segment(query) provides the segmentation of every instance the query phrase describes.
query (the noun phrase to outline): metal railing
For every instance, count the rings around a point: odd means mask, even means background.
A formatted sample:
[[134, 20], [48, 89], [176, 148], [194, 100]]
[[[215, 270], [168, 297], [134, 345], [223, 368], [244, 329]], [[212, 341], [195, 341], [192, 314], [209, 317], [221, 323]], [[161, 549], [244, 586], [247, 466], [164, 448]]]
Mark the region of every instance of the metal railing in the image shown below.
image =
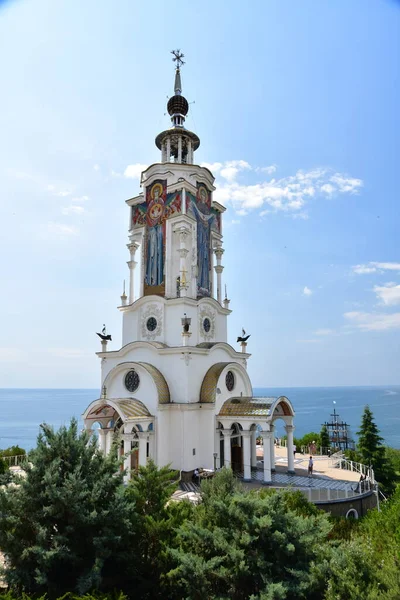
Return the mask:
[[334, 468], [338, 468], [349, 471], [358, 473], [365, 478], [370, 480], [373, 483], [375, 483], [374, 470], [370, 467], [364, 464], [349, 460], [341, 453], [337, 453], [332, 455], [330, 459], [330, 466]]
[[28, 455], [24, 454], [23, 455], [19, 455], [9, 456], [0, 457], [6, 463], [8, 467], [17, 466], [19, 466], [27, 460], [27, 456]]

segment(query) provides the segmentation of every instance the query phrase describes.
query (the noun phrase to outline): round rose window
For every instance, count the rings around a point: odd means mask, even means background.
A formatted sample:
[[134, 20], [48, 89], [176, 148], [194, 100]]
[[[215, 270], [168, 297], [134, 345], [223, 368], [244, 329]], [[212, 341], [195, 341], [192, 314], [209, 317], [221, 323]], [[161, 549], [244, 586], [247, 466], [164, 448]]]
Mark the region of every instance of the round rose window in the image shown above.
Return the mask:
[[205, 332], [208, 333], [209, 333], [211, 328], [211, 324], [210, 319], [206, 317], [203, 322], [203, 327]]
[[227, 390], [230, 392], [234, 389], [235, 385], [235, 377], [232, 371], [228, 371], [226, 375], [225, 383], [226, 383]]
[[138, 374], [135, 370], [131, 370], [126, 374], [125, 379], [125, 385], [128, 391], [132, 393], [136, 391], [139, 387], [140, 379]]

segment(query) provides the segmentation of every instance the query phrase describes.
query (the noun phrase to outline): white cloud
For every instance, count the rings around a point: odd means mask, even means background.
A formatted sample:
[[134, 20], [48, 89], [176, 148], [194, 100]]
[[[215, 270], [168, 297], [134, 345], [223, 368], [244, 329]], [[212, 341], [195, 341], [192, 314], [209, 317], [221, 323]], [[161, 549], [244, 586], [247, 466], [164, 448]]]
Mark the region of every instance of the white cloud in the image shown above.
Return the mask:
[[344, 317], [353, 323], [358, 328], [364, 331], [385, 331], [395, 329], [400, 329], [400, 313], [384, 314], [380, 313], [368, 313], [355, 311], [344, 313]]
[[335, 332], [331, 329], [319, 329], [315, 331], [315, 335], [322, 336], [332, 335]]
[[386, 270], [393, 271], [400, 271], [400, 262], [380, 262], [372, 261], [368, 263], [356, 265], [352, 267], [353, 272], [357, 274], [366, 274], [375, 272], [380, 271], [382, 272]]
[[71, 205], [73, 206], [65, 207], [62, 210], [62, 214], [65, 215], [78, 214], [82, 214], [86, 212], [85, 208], [81, 206], [77, 205]]
[[357, 274], [366, 274], [376, 272], [377, 269], [376, 268], [371, 266], [365, 265], [359, 264], [361, 265], [356, 265], [352, 267], [353, 272]]
[[[140, 179], [141, 175], [142, 172], [147, 169], [147, 165], [136, 163], [137, 164], [128, 165], [125, 170], [124, 172], [124, 176], [128, 178], [136, 179]], [[114, 172], [111, 173], [114, 175]]]
[[323, 184], [320, 188], [321, 191], [325, 193], [329, 196], [333, 195], [335, 191], [335, 187], [330, 183], [326, 183], [328, 184]]
[[73, 226], [66, 225], [62, 223], [53, 222], [49, 222], [45, 227], [45, 233], [49, 234], [52, 237], [66, 237], [75, 236], [80, 232], [77, 228]]
[[331, 177], [330, 180], [337, 188], [340, 193], [344, 193], [357, 194], [363, 185], [362, 179], [351, 178], [344, 175], [340, 173], [337, 173]]
[[215, 173], [219, 172], [223, 165], [219, 162], [211, 163], [204, 162], [199, 165], [208, 169], [213, 173]]
[[67, 190], [62, 190], [57, 193], [57, 196], [63, 197], [67, 197], [67, 196], [71, 195], [71, 192]]
[[255, 172], [256, 171], [264, 172], [270, 175], [272, 175], [277, 170], [277, 166], [275, 165], [272, 165], [264, 167], [259, 167], [255, 168]]
[[374, 286], [373, 289], [377, 296], [382, 302], [384, 304], [388, 306], [400, 304], [400, 285], [396, 285], [395, 283], [387, 283], [386, 285], [380, 286]]
[[[240, 183], [236, 180], [239, 173], [245, 171], [252, 171], [260, 176], [262, 173], [271, 174], [276, 171], [276, 165], [261, 168], [252, 166], [244, 160], [226, 161], [219, 167], [217, 174], [225, 180], [217, 183], [217, 188], [214, 194], [215, 199], [222, 204], [230, 203], [235, 211], [248, 211], [262, 209], [263, 216], [268, 213], [264, 212], [268, 206], [272, 212], [286, 212], [304, 219], [309, 218], [304, 208], [309, 200], [318, 196], [327, 197], [332, 197], [339, 194], [357, 194], [362, 186], [362, 181], [339, 173], [333, 173], [329, 168], [318, 168], [308, 171], [299, 170], [294, 175], [281, 178], [274, 178], [247, 185]], [[214, 165], [207, 165], [211, 168]]]
[[234, 181], [240, 171], [247, 170], [251, 170], [249, 163], [243, 160], [236, 160], [232, 161], [228, 161], [224, 163], [224, 167], [220, 171], [220, 175], [225, 179], [230, 182]]
[[93, 168], [95, 171], [99, 171], [100, 170], [100, 166], [97, 164], [95, 164]]
[[310, 288], [309, 289], [306, 285], [303, 290], [303, 295], [307, 296], [311, 296], [313, 293], [313, 292]]

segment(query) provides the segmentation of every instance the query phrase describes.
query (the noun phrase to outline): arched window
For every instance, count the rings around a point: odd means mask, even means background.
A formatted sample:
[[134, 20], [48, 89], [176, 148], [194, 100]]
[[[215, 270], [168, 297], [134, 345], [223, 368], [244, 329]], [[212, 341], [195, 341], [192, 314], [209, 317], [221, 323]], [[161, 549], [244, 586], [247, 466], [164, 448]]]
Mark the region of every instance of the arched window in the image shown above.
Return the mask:
[[346, 518], [349, 519], [353, 519], [351, 518], [358, 519], [358, 513], [356, 509], [352, 508], [351, 510], [350, 508], [346, 514]]

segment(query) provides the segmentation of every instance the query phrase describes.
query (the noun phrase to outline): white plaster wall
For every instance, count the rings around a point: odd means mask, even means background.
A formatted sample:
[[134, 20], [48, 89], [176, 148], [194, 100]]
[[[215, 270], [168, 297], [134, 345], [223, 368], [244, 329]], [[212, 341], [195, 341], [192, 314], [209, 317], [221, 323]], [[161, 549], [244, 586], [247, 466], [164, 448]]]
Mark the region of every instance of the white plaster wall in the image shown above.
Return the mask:
[[209, 407], [203, 404], [201, 409], [199, 411], [199, 461], [198, 466], [202, 466], [203, 468], [214, 469], [214, 460], [213, 455], [215, 451], [215, 441], [214, 443], [216, 422], [215, 415], [215, 406]]
[[[183, 403], [193, 403], [199, 401], [202, 382], [208, 370], [213, 364], [221, 362], [229, 363], [235, 374], [235, 388], [230, 394], [227, 390], [225, 384], [226, 368], [218, 380], [218, 386], [222, 393], [217, 396], [217, 411], [227, 398], [240, 395], [247, 396], [252, 394], [251, 384], [243, 365], [244, 360], [239, 354], [234, 357], [228, 352], [229, 346], [225, 345], [213, 347], [209, 350], [205, 349], [200, 350], [201, 354], [196, 353], [196, 348], [179, 346], [173, 353], [164, 354], [162, 349], [155, 348], [149, 344], [138, 343], [131, 348], [127, 347], [118, 353], [108, 354], [106, 360], [102, 363], [103, 369], [102, 387], [106, 382], [108, 398], [133, 397], [140, 399], [147, 405], [146, 398], [147, 391], [146, 384], [150, 376], [140, 365], [137, 367], [141, 380], [140, 388], [133, 394], [129, 394], [124, 385], [124, 378], [133, 363], [145, 362], [155, 366], [163, 375], [168, 385], [172, 402]], [[112, 388], [106, 379], [111, 370], [115, 368], [122, 363], [126, 364], [111, 380]], [[184, 358], [187, 351], [189, 359], [187, 366]]]
[[124, 384], [125, 375], [132, 369], [132, 363], [123, 363], [110, 372], [107, 378], [104, 382], [107, 388], [107, 397], [111, 399], [116, 398], [133, 398], [143, 401], [152, 416], [156, 414], [158, 406], [158, 392], [154, 381], [150, 374], [140, 365], [134, 364], [134, 369], [138, 372], [140, 379], [140, 383], [138, 388], [134, 393], [130, 393], [126, 388]]
[[[192, 319], [190, 330], [192, 334], [190, 338], [189, 345], [194, 346], [205, 341], [210, 342], [227, 342], [227, 312], [214, 300], [206, 298], [198, 300], [183, 298], [166, 299], [156, 296], [149, 296], [139, 300], [128, 308], [123, 310], [123, 327], [122, 346], [137, 340], [161, 342], [173, 347], [182, 345], [182, 331], [181, 320], [185, 314]], [[143, 326], [149, 316], [155, 316], [161, 327], [160, 331], [150, 332]], [[213, 328], [207, 336], [202, 328], [203, 316], [209, 316], [213, 324]]]

